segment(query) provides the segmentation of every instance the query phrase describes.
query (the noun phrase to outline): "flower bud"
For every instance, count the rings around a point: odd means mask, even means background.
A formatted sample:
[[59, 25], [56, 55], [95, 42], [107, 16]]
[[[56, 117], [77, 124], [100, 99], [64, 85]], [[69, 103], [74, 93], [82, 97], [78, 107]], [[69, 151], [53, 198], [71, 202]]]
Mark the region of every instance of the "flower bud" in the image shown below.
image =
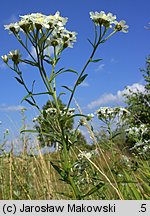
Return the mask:
[[8, 63], [8, 59], [7, 55], [3, 55], [5, 56], [1, 56], [3, 61], [5, 61], [3, 62], [7, 64]]

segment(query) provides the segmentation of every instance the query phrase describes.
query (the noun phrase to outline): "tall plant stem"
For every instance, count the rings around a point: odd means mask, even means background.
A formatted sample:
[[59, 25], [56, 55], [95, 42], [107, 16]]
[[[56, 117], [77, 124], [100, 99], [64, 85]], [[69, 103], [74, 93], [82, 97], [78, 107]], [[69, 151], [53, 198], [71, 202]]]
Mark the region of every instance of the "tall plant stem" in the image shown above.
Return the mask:
[[78, 83], [85, 71], [87, 67], [91, 61], [100, 43], [101, 39], [101, 37], [99, 37], [99, 39], [97, 43], [96, 44], [95, 46], [94, 44], [94, 48], [91, 55], [90, 56], [83, 68], [74, 86], [72, 91], [67, 107], [66, 112], [66, 114], [69, 108], [75, 92], [78, 85]]
[[65, 139], [63, 142], [63, 151], [62, 149], [64, 164], [64, 169], [66, 173], [67, 177], [67, 181], [70, 185], [72, 189], [74, 197], [72, 198], [75, 199], [80, 200], [81, 198], [80, 192], [78, 188], [74, 182], [73, 178], [70, 174], [70, 169], [71, 165], [70, 167], [69, 151], [67, 150], [66, 141]]

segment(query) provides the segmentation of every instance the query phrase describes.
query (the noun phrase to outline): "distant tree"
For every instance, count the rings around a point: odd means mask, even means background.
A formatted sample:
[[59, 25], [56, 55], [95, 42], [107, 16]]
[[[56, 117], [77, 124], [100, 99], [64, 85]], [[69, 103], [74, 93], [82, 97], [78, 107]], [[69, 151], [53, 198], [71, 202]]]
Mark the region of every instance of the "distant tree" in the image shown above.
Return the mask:
[[[46, 104], [44, 105], [42, 109], [43, 113], [36, 118], [35, 123], [35, 127], [38, 132], [38, 137], [40, 144], [42, 147], [47, 146], [57, 148], [58, 144], [57, 140], [52, 136], [50, 136], [50, 133], [53, 133], [54, 135], [54, 131], [58, 129], [58, 120], [55, 114], [56, 108], [54, 101], [48, 100]], [[81, 146], [85, 146], [87, 145], [86, 140], [82, 133], [78, 130], [76, 135], [76, 139], [74, 141], [74, 130], [73, 128], [74, 124], [74, 120], [75, 119], [71, 118], [65, 123], [65, 129], [70, 136], [73, 141], [75, 145]], [[63, 103], [61, 99], [58, 99], [58, 102], [60, 110], [63, 113], [65, 109], [66, 105]]]
[[141, 71], [145, 80], [145, 91], [143, 92], [138, 91], [136, 92], [132, 92], [130, 89], [130, 93], [124, 95], [126, 99], [127, 108], [130, 112], [131, 113], [131, 117], [129, 119], [130, 124], [136, 125], [145, 124], [150, 124], [150, 57], [148, 57], [146, 61], [146, 69], [142, 69]]
[[145, 91], [143, 92], [138, 91], [136, 92], [132, 92], [131, 89], [129, 94], [124, 95], [126, 100], [127, 108], [130, 114], [126, 120], [129, 129], [128, 132], [127, 141], [130, 146], [130, 148], [136, 150], [140, 155], [144, 149], [144, 154], [149, 155], [148, 157], [150, 157], [150, 55], [146, 60], [146, 68], [141, 70], [142, 71], [145, 82]]

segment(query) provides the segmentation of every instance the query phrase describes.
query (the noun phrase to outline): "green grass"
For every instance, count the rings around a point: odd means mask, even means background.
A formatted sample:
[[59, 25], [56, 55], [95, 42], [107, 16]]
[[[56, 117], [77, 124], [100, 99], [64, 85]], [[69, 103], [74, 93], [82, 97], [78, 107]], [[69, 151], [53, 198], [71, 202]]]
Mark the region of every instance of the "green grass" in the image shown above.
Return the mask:
[[[109, 200], [114, 199], [137, 200], [146, 199], [150, 199], [150, 162], [140, 159], [133, 155], [127, 156], [118, 148], [108, 150], [100, 148], [98, 145], [97, 147], [100, 154], [89, 159], [85, 157], [83, 163], [86, 165], [82, 172], [78, 177], [78, 185], [79, 189], [86, 193], [85, 199], [105, 199]], [[11, 199], [15, 200], [30, 199], [28, 200], [65, 199], [72, 199], [72, 193], [69, 185], [61, 180], [59, 176], [50, 164], [50, 161], [59, 161], [59, 153], [53, 153], [41, 154], [41, 151], [39, 147], [39, 154], [37, 155], [30, 156], [24, 152], [19, 156], [15, 156], [12, 151], [8, 154], [1, 155], [0, 160], [0, 200], [7, 200]], [[75, 160], [80, 152], [80, 149], [73, 148], [71, 152], [71, 157]]]

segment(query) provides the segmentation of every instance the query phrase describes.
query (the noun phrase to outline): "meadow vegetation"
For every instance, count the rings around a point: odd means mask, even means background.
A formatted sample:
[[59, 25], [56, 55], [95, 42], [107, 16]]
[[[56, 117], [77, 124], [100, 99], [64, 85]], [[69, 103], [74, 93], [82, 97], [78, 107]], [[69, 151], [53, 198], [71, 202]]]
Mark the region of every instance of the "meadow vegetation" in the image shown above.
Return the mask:
[[[7, 135], [1, 140], [0, 151], [0, 199], [27, 199], [31, 200], [62, 199], [100, 199], [109, 200], [113, 199], [130, 200], [150, 199], [150, 108], [150, 93], [150, 58], [148, 57], [146, 61], [146, 67], [143, 74], [146, 83], [144, 92], [137, 91], [133, 92], [129, 90], [128, 94], [124, 95], [126, 107], [101, 107], [92, 114], [85, 115], [77, 103], [75, 108], [71, 108], [72, 103], [77, 87], [89, 76], [85, 72], [89, 64], [96, 63], [102, 60], [93, 58], [97, 50], [102, 45], [111, 37], [119, 32], [128, 33], [128, 27], [123, 19], [118, 22], [115, 15], [101, 11], [100, 13], [96, 12], [89, 12], [94, 25], [94, 41], [88, 40], [92, 48], [92, 53], [80, 72], [72, 69], [58, 68], [62, 52], [73, 45], [76, 40], [76, 33], [68, 31], [65, 27], [67, 19], [60, 16], [59, 11], [54, 15], [47, 16], [39, 13], [22, 16], [19, 22], [10, 24], [5, 26], [16, 38], [28, 54], [29, 59], [24, 59], [18, 50], [13, 50], [7, 55], [2, 56], [3, 60], [9, 68], [15, 72], [15, 79], [26, 89], [27, 95], [22, 99], [38, 110], [39, 115], [33, 119], [35, 125], [33, 129], [27, 129], [24, 120], [24, 110], [22, 110], [23, 118], [19, 143], [23, 147], [23, 151], [17, 156], [14, 150], [15, 146], [15, 142], [11, 141], [11, 151], [6, 153]], [[24, 79], [22, 70], [20, 66], [23, 62], [26, 65], [37, 68], [46, 91], [40, 92], [35, 92], [35, 80], [30, 87]], [[72, 89], [67, 86], [62, 86], [64, 92], [58, 92], [57, 87], [57, 77], [66, 72], [78, 76]], [[36, 101], [36, 97], [40, 97], [47, 94], [50, 99], [41, 109]], [[91, 146], [85, 139], [80, 130], [83, 126], [89, 134], [92, 141]], [[98, 118], [100, 123], [100, 127], [99, 131], [95, 131], [94, 126], [94, 118]], [[69, 95], [68, 103], [64, 104], [61, 98], [63, 94]], [[34, 142], [37, 154], [32, 149], [29, 151], [30, 142]], [[33, 56], [30, 50], [31, 44], [34, 48], [37, 56]], [[54, 53], [50, 56], [47, 51], [50, 47], [53, 48]], [[30, 133], [35, 134], [35, 138], [30, 139]], [[48, 149], [42, 154], [42, 146]], [[77, 117], [79, 119], [78, 124], [74, 125]], [[49, 151], [49, 147], [53, 147], [54, 151]]]

